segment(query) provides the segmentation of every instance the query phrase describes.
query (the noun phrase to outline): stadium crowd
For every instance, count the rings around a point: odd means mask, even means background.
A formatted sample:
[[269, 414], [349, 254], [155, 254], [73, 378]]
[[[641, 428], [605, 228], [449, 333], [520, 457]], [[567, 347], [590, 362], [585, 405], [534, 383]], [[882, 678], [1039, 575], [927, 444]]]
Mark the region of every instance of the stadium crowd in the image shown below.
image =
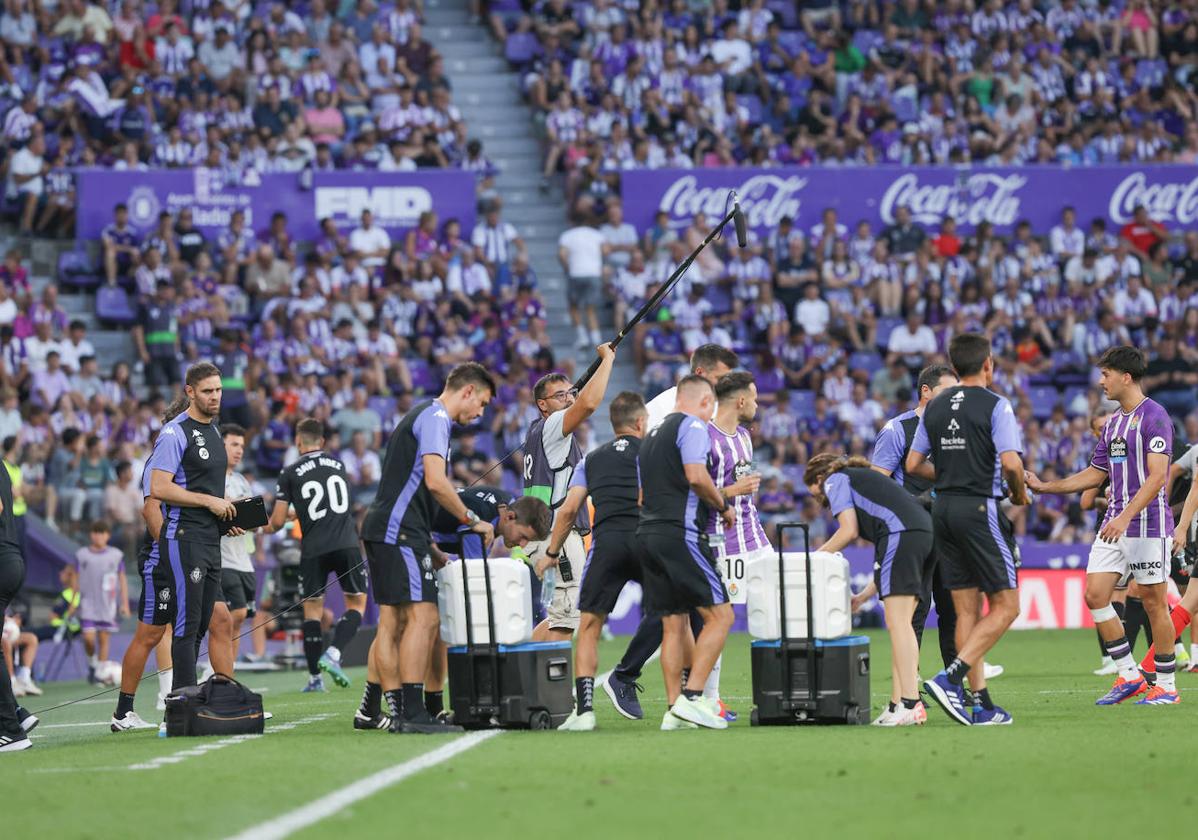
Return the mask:
[[1198, 16], [1192, 2], [1067, 0], [855, 2], [748, 0], [733, 7], [725, 0], [695, 5], [684, 0], [642, 2], [492, 2], [491, 28], [504, 43], [508, 61], [524, 74], [526, 95], [543, 117], [549, 142], [544, 175], [565, 169], [574, 189], [586, 189], [609, 171], [666, 167], [755, 165], [990, 164], [1066, 163], [1080, 166], [1120, 162], [1194, 162], [1198, 153], [1198, 75]]
[[6, 147], [7, 198], [20, 204], [22, 229], [62, 235], [70, 233], [74, 166], [99, 166], [126, 169], [207, 167], [219, 171], [228, 183], [241, 183], [250, 172], [296, 172], [339, 168], [396, 171], [441, 167], [466, 167], [484, 180], [494, 174], [477, 141], [470, 143], [440, 56], [423, 36], [418, 3], [396, 0], [382, 8], [371, 0], [329, 5], [326, 0], [298, 3], [124, 1], [107, 5], [80, 0], [46, 3], [17, 0], [6, 4], [0, 22], [0, 110]]

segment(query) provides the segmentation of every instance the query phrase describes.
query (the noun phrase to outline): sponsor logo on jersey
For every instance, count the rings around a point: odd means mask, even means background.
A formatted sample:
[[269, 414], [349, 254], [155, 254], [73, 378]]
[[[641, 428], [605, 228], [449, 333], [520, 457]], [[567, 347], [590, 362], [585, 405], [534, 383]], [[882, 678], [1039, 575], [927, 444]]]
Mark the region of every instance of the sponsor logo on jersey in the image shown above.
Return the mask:
[[628, 448], [629, 444], [628, 440], [624, 438], [620, 438], [613, 442], [613, 449], [617, 452], [623, 453]]
[[1165, 452], [1167, 445], [1166, 440], [1161, 436], [1154, 436], [1149, 442], [1148, 448], [1151, 453], [1161, 453]]
[[1109, 459], [1112, 463], [1123, 463], [1127, 460], [1128, 450], [1128, 445], [1125, 438], [1117, 436], [1111, 440], [1108, 447]]

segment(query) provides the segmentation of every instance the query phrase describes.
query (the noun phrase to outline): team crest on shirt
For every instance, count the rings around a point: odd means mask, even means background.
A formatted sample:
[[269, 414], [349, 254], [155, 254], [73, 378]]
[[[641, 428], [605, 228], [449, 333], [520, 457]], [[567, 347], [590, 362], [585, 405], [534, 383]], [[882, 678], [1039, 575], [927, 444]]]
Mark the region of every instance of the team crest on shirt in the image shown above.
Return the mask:
[[163, 587], [158, 594], [160, 601], [168, 601], [171, 599], [172, 595], [171, 589], [168, 587]]
[[194, 583], [199, 583], [202, 577], [203, 573], [199, 567], [194, 567], [189, 574], [190, 580]]
[[1111, 463], [1126, 463], [1128, 452], [1127, 440], [1122, 437], [1115, 437], [1110, 442], [1108, 448], [1109, 459]]
[[1141, 420], [1141, 415], [1138, 414], [1131, 417], [1128, 427], [1129, 431], [1137, 429], [1139, 427]]

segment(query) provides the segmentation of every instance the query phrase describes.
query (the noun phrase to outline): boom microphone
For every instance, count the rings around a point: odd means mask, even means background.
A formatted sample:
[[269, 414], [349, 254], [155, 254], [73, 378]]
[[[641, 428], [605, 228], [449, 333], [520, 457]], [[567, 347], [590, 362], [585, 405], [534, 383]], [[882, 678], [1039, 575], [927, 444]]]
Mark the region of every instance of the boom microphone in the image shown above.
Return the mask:
[[733, 219], [738, 247], [743, 248], [747, 247], [748, 243], [746, 221], [740, 205], [738, 196], [736, 192], [732, 190], [733, 208]]

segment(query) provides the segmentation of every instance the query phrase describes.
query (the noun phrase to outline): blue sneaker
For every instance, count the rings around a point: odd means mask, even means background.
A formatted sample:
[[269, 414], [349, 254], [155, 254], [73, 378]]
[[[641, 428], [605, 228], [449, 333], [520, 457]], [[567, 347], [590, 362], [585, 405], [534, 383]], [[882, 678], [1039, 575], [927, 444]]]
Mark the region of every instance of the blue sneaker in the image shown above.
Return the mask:
[[1119, 676], [1108, 693], [1096, 701], [1096, 705], [1105, 706], [1118, 704], [1129, 698], [1148, 691], [1147, 681], [1139, 677], [1134, 680], [1126, 680]]
[[643, 691], [642, 685], [635, 682], [627, 682], [617, 677], [614, 672], [602, 684], [603, 689], [619, 713], [626, 718], [632, 720], [643, 720], [644, 714], [636, 693]]
[[342, 669], [340, 663], [332, 658], [327, 651], [318, 659], [318, 666], [320, 670], [328, 674], [339, 687], [344, 688], [350, 686], [351, 682]]
[[1007, 712], [999, 706], [995, 706], [988, 710], [982, 707], [975, 707], [972, 716], [974, 725], [982, 726], [987, 725], [1009, 725], [1013, 723], [1013, 717]]
[[1166, 705], [1179, 704], [1181, 701], [1180, 695], [1176, 690], [1172, 691], [1165, 690], [1158, 685], [1153, 685], [1144, 697], [1137, 701], [1135, 705]]
[[302, 689], [302, 693], [323, 693], [327, 691], [321, 675], [310, 675], [307, 685]]
[[972, 710], [965, 707], [964, 691], [962, 686], [953, 684], [949, 681], [946, 672], [942, 670], [933, 679], [925, 681], [923, 685], [924, 689], [933, 700], [953, 719], [963, 725], [973, 725]]

